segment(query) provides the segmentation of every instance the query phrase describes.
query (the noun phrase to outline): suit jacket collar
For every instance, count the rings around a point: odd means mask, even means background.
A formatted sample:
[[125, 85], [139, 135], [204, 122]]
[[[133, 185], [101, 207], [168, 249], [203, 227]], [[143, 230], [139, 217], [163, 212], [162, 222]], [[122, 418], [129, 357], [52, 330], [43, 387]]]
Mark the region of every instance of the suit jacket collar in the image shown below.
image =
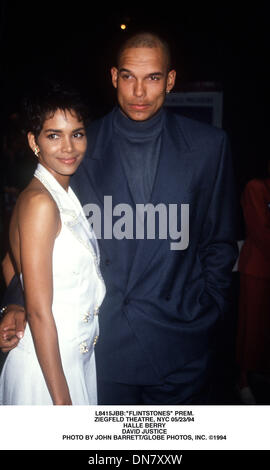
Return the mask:
[[[115, 204], [126, 202], [133, 202], [126, 178], [114, 143], [113, 130], [113, 117], [118, 108], [114, 108], [113, 111], [108, 114], [102, 119], [97, 132], [88, 136], [89, 145], [83, 165], [87, 167], [89, 176], [99, 201], [103, 204], [104, 195], [112, 195]], [[160, 160], [157, 169], [150, 202], [165, 201], [174, 193], [174, 189], [171, 185], [170, 177], [172, 168], [179, 169], [179, 181], [181, 177], [181, 185], [187, 186], [189, 182], [189, 173], [191, 169], [187, 163], [186, 156], [194, 150], [191, 140], [188, 135], [181, 126], [181, 120], [172, 113], [165, 109], [165, 114], [163, 136], [163, 141]]]
[[[93, 160], [107, 159], [109, 154], [110, 154], [113, 137], [113, 121], [114, 115], [117, 111], [117, 108], [115, 108], [103, 118], [96, 123], [98, 127], [98, 133], [94, 131], [95, 137], [93, 139], [91, 130], [88, 137], [89, 141], [89, 145], [85, 158], [95, 159]], [[173, 113], [164, 108], [165, 117], [164, 122], [164, 128], [168, 131], [171, 136], [171, 139], [177, 143], [178, 151], [183, 152], [190, 151], [194, 148], [192, 142], [187, 133], [182, 127], [174, 113]]]

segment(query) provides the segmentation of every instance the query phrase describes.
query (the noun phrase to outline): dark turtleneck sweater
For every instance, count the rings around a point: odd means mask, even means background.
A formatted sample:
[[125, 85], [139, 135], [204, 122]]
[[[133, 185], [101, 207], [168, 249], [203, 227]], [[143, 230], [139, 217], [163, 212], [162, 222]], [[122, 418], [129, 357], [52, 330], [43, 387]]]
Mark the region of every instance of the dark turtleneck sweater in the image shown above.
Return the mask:
[[121, 160], [135, 204], [147, 204], [150, 200], [160, 155], [161, 145], [161, 139], [164, 117], [164, 111], [160, 110], [158, 113], [148, 120], [142, 121], [134, 121], [125, 116], [119, 108], [115, 113], [113, 123], [115, 134], [115, 139], [117, 147]]
[[[118, 108], [113, 116], [114, 144], [117, 152], [121, 161], [122, 167], [127, 179], [131, 194], [135, 204], [141, 203], [145, 204], [150, 201], [161, 149], [162, 131], [164, 115], [164, 111], [160, 111], [149, 120], [140, 122], [129, 119]], [[141, 345], [130, 327], [125, 315], [121, 314], [121, 347], [122, 349], [120, 369], [123, 376], [132, 377], [132, 383], [137, 384], [156, 385], [162, 382], [145, 354], [143, 345]], [[119, 249], [119, 256], [116, 256], [114, 264], [117, 274], [115, 282], [121, 292], [129, 277], [130, 268], [137, 248], [138, 240], [134, 239], [123, 239], [120, 243], [115, 245], [115, 249]], [[133, 346], [132, 353], [136, 359], [134, 362], [125, 349], [132, 342]], [[115, 325], [119, 321], [118, 314], [116, 318], [111, 318], [111, 325]], [[113, 337], [112, 340], [111, 349], [117, 351], [120, 344], [113, 345]], [[107, 325], [102, 325], [103, 328], [107, 328]], [[106, 356], [107, 361], [111, 359]]]

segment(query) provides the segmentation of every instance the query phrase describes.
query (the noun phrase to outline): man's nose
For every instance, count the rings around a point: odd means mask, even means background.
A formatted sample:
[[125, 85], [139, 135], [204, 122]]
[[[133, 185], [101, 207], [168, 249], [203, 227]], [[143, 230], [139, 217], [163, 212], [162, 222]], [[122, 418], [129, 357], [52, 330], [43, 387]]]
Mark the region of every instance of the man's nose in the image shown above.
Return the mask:
[[141, 97], [145, 95], [145, 89], [142, 81], [136, 81], [135, 85], [134, 86], [134, 95], [137, 97]]

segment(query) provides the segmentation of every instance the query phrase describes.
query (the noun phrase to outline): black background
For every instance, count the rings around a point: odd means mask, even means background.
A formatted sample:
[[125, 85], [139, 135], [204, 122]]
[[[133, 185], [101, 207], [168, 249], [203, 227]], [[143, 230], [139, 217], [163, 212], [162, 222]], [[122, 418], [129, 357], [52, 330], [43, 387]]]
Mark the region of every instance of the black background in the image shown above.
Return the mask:
[[1, 1], [1, 48], [0, 67], [2, 120], [9, 113], [16, 110], [18, 100], [25, 87], [43, 77], [70, 78], [84, 93], [93, 117], [100, 117], [112, 108], [115, 98], [109, 71], [114, 62], [114, 49], [126, 33], [120, 30], [120, 24], [126, 21], [129, 31], [140, 29], [152, 29], [165, 35], [172, 43], [174, 63], [178, 75], [175, 91], [180, 91], [186, 82], [210, 81], [219, 83], [224, 93], [223, 126], [230, 136], [238, 181], [242, 188], [243, 183], [257, 172], [268, 151], [268, 139], [266, 123], [266, 94], [268, 90], [267, 67], [269, 59], [269, 17], [266, 10], [266, 2], [216, 2], [211, 5], [207, 2], [151, 3], [147, 10], [147, 3], [132, 3], [132, 7], [115, 7], [113, 3], [97, 2], [25, 2], [11, 1]]

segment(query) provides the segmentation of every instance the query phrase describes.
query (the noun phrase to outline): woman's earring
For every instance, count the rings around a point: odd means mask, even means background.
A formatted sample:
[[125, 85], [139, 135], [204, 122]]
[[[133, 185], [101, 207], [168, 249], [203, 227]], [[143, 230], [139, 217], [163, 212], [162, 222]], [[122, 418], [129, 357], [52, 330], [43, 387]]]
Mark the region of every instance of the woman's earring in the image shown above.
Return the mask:
[[39, 158], [39, 152], [37, 148], [38, 147], [35, 147], [34, 152], [36, 157]]

